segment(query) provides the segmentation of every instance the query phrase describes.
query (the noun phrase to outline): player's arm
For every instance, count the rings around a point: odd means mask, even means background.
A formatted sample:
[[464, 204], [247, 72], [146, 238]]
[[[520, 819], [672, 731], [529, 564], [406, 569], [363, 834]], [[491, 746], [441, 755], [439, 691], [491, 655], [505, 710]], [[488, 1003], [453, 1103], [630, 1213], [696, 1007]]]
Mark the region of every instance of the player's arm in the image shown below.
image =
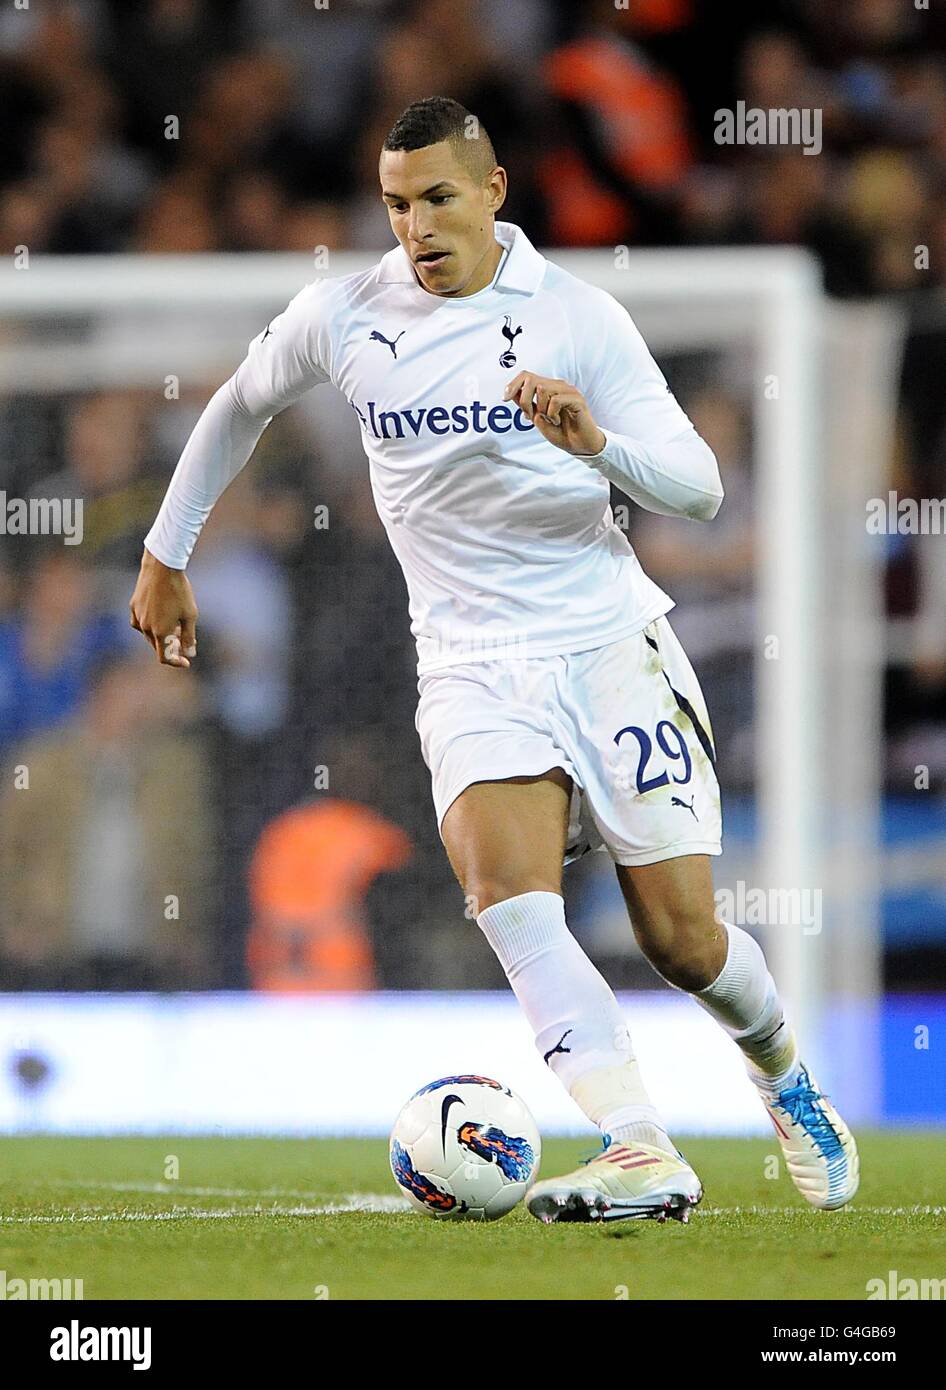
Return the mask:
[[197, 607], [185, 570], [201, 530], [220, 495], [248, 461], [271, 418], [317, 384], [328, 380], [326, 344], [317, 304], [321, 287], [319, 282], [306, 286], [251, 344], [245, 359], [232, 377], [214, 394], [196, 425], [184, 449], [154, 524], [145, 539], [145, 548], [137, 584], [130, 603], [131, 625], [152, 644], [161, 663], [187, 668], [196, 652]]
[[642, 507], [658, 514], [708, 520], [715, 516], [724, 496], [716, 459], [676, 401], [631, 318], [609, 295], [593, 299], [575, 327], [575, 379], [585, 385], [584, 391], [573, 383], [521, 371], [508, 385], [504, 398], [515, 401], [547, 439], [582, 459]]

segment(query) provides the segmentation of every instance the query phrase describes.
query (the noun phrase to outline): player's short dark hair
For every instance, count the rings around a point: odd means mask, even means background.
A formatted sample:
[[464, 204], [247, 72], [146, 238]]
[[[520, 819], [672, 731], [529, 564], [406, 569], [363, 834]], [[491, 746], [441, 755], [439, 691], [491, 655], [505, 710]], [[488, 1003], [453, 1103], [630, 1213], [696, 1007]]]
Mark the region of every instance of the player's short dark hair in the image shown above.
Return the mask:
[[384, 151], [414, 150], [448, 140], [457, 156], [476, 180], [484, 180], [497, 163], [494, 147], [486, 131], [477, 118], [458, 102], [450, 98], [435, 96], [415, 101], [402, 112], [388, 134], [382, 147]]

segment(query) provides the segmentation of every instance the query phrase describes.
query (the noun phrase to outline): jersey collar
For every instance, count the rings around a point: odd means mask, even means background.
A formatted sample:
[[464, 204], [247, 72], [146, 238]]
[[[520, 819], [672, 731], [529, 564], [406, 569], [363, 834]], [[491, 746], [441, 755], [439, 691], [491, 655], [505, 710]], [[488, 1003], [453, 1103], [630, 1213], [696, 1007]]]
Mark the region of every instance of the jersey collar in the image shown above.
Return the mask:
[[[546, 260], [532, 245], [521, 228], [511, 223], [496, 221], [495, 226], [496, 239], [510, 250], [493, 288], [497, 291], [511, 291], [531, 294], [537, 290], [545, 274]], [[380, 259], [378, 266], [378, 280], [382, 283], [408, 283], [418, 285], [409, 257], [403, 248], [399, 245]]]

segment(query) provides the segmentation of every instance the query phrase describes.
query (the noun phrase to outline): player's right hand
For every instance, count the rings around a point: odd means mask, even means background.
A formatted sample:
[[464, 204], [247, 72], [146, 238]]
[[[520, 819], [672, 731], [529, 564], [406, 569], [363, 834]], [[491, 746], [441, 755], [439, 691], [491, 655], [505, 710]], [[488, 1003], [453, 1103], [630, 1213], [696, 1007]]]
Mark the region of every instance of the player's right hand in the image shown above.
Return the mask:
[[145, 548], [135, 590], [130, 602], [131, 626], [138, 631], [150, 642], [162, 664], [190, 668], [190, 658], [196, 657], [196, 625], [198, 610], [190, 583], [184, 571], [168, 568]]

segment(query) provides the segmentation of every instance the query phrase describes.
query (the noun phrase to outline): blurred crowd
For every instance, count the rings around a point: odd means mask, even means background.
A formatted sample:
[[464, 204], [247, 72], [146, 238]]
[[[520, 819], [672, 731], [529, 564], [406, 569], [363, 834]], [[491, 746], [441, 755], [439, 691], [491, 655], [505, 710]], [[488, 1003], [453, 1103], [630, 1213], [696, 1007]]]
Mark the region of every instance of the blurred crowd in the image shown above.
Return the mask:
[[[330, 0], [36, 1], [0, 14], [0, 255], [86, 253], [389, 249], [392, 235], [377, 190], [377, 153], [388, 128], [414, 98], [450, 94], [481, 116], [511, 177], [505, 216], [541, 247], [801, 243], [817, 253], [834, 296], [891, 295], [910, 317], [893, 469], [900, 495], [946, 496], [946, 316], [935, 313], [946, 285], [946, 37], [943, 19], [899, 0], [785, 0], [747, 9], [688, 0], [562, 0]], [[157, 666], [126, 618], [142, 543], [187, 433], [216, 381], [174, 403], [147, 391], [104, 391], [0, 399], [0, 488], [13, 497], [84, 499], [84, 542], [0, 539], [0, 987], [346, 989], [501, 985], [504, 978], [476, 932], [461, 933], [462, 899], [436, 835], [429, 785], [413, 723], [416, 687], [403, 580], [375, 513], [364, 467], [340, 468], [312, 413], [277, 417], [248, 468], [215, 508], [190, 571], [201, 609], [199, 667], [187, 678]], [[684, 406], [719, 458], [728, 498], [714, 528], [694, 528], [635, 510], [630, 535], [645, 567], [678, 601], [672, 620], [704, 683], [729, 788], [751, 788], [754, 530], [750, 400], [715, 380], [711, 363], [691, 377], [663, 361]], [[889, 670], [887, 786], [910, 785], [918, 730], [946, 779], [946, 638], [933, 599], [946, 596], [942, 549], [887, 537], [890, 615], [922, 615], [925, 648]], [[823, 114], [823, 153], [716, 144], [714, 112], [743, 100], [748, 107], [816, 106]], [[327, 506], [330, 525], [313, 527], [314, 508]]]
[[[916, 288], [915, 247], [931, 248], [923, 283], [944, 284], [946, 248], [946, 19], [903, 0], [769, 0], [765, 6], [713, 5], [707, 0], [465, 0], [161, 0], [39, 0], [25, 8], [6, 6], [0, 20], [0, 105], [6, 137], [0, 154], [0, 247], [28, 246], [34, 252], [178, 252], [388, 247], [390, 229], [377, 190], [377, 151], [401, 109], [421, 95], [449, 93], [483, 118], [511, 178], [506, 213], [543, 245], [802, 243], [818, 252], [833, 293], [903, 292]], [[718, 144], [716, 110], [815, 107], [822, 113], [821, 154], [813, 158], [800, 148]]]
[[[384, 928], [409, 920], [422, 950], [437, 952], [437, 935], [463, 906], [442, 854], [420, 856], [400, 883], [379, 881], [411, 861], [416, 838], [429, 842], [429, 791], [413, 725], [416, 680], [402, 577], [377, 518], [364, 472], [339, 486], [302, 438], [292, 413], [273, 422], [251, 463], [216, 506], [189, 572], [200, 600], [200, 663], [187, 677], [162, 666], [129, 625], [127, 607], [147, 529], [175, 460], [162, 438], [170, 410], [191, 423], [197, 404], [138, 391], [110, 391], [59, 398], [11, 399], [0, 409], [1, 487], [10, 496], [80, 495], [84, 503], [82, 545], [68, 546], [58, 537], [7, 537], [0, 552], [0, 880], [0, 967], [5, 987], [91, 988], [138, 987], [368, 988], [393, 973], [423, 975], [410, 931], [396, 938]], [[37, 450], [22, 443], [26, 431], [60, 452], [48, 477], [36, 477]]]

